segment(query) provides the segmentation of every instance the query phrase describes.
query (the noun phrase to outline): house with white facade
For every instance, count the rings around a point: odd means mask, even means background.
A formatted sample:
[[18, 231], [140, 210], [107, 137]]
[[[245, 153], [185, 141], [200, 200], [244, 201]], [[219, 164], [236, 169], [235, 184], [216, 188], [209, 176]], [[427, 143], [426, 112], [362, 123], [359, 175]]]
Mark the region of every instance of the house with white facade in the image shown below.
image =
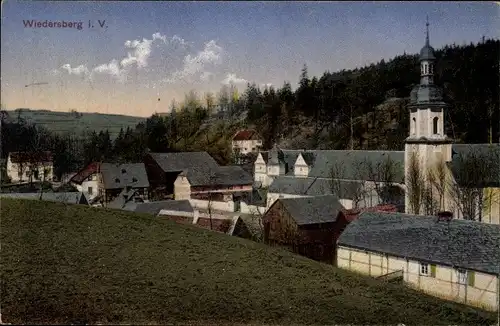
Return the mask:
[[149, 193], [149, 181], [144, 163], [128, 163], [120, 164], [93, 162], [86, 166], [71, 178], [70, 183], [76, 187], [80, 191], [84, 193], [91, 202], [98, 198], [102, 201], [104, 205], [111, 202], [121, 195], [124, 190], [127, 192], [134, 190], [133, 195], [144, 199], [148, 199]]
[[256, 153], [262, 146], [262, 138], [255, 130], [247, 129], [245, 130], [241, 130], [236, 133], [233, 137], [232, 142], [232, 147], [233, 151], [238, 153], [241, 155], [246, 155], [250, 153]]
[[500, 281], [500, 226], [466, 220], [451, 219], [438, 216], [421, 216], [398, 213], [365, 212], [357, 219], [348, 225], [338, 240], [337, 263], [339, 267], [375, 277], [382, 277], [399, 273], [405, 283], [423, 292], [443, 298], [481, 307], [493, 311], [498, 309], [498, 285]]
[[[303, 188], [308, 184], [314, 186], [312, 179], [337, 180], [343, 182], [357, 182], [363, 185], [364, 192], [371, 202], [360, 205], [371, 205], [390, 203], [400, 206], [405, 213], [434, 214], [440, 211], [451, 211], [456, 218], [468, 218], [487, 223], [500, 224], [500, 144], [457, 144], [445, 134], [444, 123], [447, 107], [441, 89], [434, 83], [435, 63], [434, 49], [429, 44], [429, 33], [427, 27], [427, 35], [424, 47], [420, 50], [420, 82], [411, 92], [408, 108], [410, 112], [410, 128], [404, 151], [375, 151], [353, 150], [341, 151], [319, 150], [296, 150], [282, 149], [275, 146], [268, 152], [260, 152], [254, 163], [254, 180], [257, 185], [266, 188], [279, 180], [279, 185], [273, 186], [268, 197], [271, 204], [274, 197], [304, 194]], [[280, 187], [289, 181], [280, 181], [285, 178], [292, 179], [306, 179], [300, 189], [289, 193]], [[417, 192], [411, 180], [416, 180], [414, 170], [419, 175], [418, 182], [425, 191]], [[332, 192], [344, 200], [350, 199], [336, 193], [343, 187], [337, 186], [332, 187]], [[436, 181], [439, 167], [443, 167], [443, 178]], [[373, 202], [373, 191], [378, 197], [379, 203]], [[415, 194], [419, 200], [415, 201], [411, 194]], [[475, 159], [475, 167], [470, 163]], [[309, 190], [308, 191], [312, 196], [313, 190]], [[387, 173], [389, 165], [391, 173]], [[328, 188], [325, 184], [322, 188]]]
[[12, 183], [25, 182], [31, 182], [52, 181], [54, 173], [53, 156], [50, 151], [41, 151], [37, 152], [12, 152], [8, 155], [6, 167], [7, 174]]

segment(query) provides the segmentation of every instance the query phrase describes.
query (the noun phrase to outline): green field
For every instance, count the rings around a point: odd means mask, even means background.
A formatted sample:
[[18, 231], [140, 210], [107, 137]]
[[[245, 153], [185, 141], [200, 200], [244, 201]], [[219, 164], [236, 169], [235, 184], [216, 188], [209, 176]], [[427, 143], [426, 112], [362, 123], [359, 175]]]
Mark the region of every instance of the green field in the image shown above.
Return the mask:
[[1, 313], [3, 322], [17, 324], [62, 323], [106, 323], [163, 324], [167, 323], [214, 324], [369, 324], [443, 325], [447, 324], [492, 325], [495, 321], [493, 314], [477, 310], [424, 295], [400, 285], [383, 283], [257, 243], [146, 215], [80, 206], [67, 206], [57, 203], [3, 199], [1, 203]]
[[11, 121], [15, 121], [19, 116], [27, 122], [43, 126], [49, 130], [58, 133], [73, 133], [80, 134], [89, 131], [99, 131], [108, 129], [113, 137], [117, 136], [121, 128], [125, 129], [128, 127], [134, 128], [138, 123], [146, 120], [145, 118], [120, 115], [93, 113], [80, 113], [76, 114], [71, 112], [60, 112], [41, 110], [18, 109], [13, 111], [7, 111]]

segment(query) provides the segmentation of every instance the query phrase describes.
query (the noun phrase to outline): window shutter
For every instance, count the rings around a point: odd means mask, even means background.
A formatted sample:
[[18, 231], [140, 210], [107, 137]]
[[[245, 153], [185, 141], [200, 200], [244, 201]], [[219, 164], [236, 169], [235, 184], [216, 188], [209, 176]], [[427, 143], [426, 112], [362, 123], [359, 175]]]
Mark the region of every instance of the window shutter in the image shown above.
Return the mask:
[[436, 277], [436, 265], [432, 264], [431, 267], [431, 277]]
[[468, 285], [472, 287], [474, 287], [475, 283], [475, 273], [472, 271], [468, 271], [467, 275], [468, 281]]

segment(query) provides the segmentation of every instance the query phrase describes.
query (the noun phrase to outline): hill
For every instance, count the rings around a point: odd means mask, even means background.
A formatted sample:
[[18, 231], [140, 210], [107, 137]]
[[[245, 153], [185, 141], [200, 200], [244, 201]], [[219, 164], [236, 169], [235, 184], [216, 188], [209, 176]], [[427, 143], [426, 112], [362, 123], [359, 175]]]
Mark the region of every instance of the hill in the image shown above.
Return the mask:
[[113, 138], [119, 134], [120, 128], [126, 129], [128, 127], [135, 128], [137, 124], [146, 120], [145, 118], [121, 115], [93, 113], [69, 112], [59, 112], [44, 110], [18, 109], [13, 111], [7, 111], [10, 121], [15, 121], [19, 117], [28, 123], [42, 126], [55, 133], [62, 134], [66, 133], [77, 134], [81, 134], [94, 131], [98, 132], [108, 130]]
[[460, 324], [491, 325], [494, 321], [494, 315], [424, 295], [400, 285], [383, 283], [257, 243], [148, 216], [126, 212], [73, 206], [49, 202], [2, 199], [1, 256], [2, 291], [1, 302], [3, 323], [131, 323], [164, 324], [168, 322], [189, 322], [193, 324], [221, 323], [336, 324]]

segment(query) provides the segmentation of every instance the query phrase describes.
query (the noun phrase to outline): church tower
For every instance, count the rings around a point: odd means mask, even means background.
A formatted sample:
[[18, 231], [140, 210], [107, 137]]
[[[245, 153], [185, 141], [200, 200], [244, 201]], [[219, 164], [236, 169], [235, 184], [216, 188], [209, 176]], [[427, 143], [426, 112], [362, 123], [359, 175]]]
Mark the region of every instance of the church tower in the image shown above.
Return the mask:
[[429, 172], [439, 164], [451, 161], [451, 146], [452, 140], [445, 135], [444, 126], [444, 120], [446, 105], [444, 101], [441, 89], [434, 84], [435, 62], [434, 49], [430, 46], [429, 37], [429, 24], [427, 20], [426, 27], [426, 38], [424, 47], [420, 50], [420, 83], [413, 88], [410, 95], [410, 102], [408, 106], [410, 113], [410, 126], [409, 135], [405, 141], [405, 171], [406, 175], [405, 179], [407, 189], [405, 199], [405, 212], [412, 213], [410, 205], [409, 191], [409, 184], [411, 177], [409, 173], [411, 164], [415, 158], [419, 165], [419, 170], [423, 178], [427, 179]]

